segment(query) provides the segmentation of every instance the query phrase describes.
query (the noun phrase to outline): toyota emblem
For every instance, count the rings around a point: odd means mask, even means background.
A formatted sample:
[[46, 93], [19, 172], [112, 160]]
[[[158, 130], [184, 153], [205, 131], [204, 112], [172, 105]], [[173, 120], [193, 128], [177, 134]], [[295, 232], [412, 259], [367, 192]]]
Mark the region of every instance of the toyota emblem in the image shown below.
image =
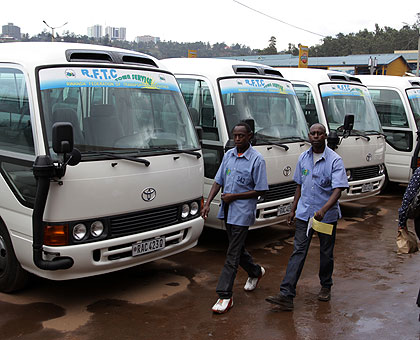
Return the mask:
[[156, 190], [153, 188], [149, 188], [151, 187], [144, 189], [141, 195], [143, 200], [147, 202], [149, 202], [153, 200], [156, 196]]
[[290, 166], [286, 166], [283, 170], [284, 177], [285, 175], [286, 177], [290, 175], [292, 171], [292, 170]]
[[366, 157], [366, 159], [369, 163], [372, 159], [372, 154], [370, 153], [368, 153]]

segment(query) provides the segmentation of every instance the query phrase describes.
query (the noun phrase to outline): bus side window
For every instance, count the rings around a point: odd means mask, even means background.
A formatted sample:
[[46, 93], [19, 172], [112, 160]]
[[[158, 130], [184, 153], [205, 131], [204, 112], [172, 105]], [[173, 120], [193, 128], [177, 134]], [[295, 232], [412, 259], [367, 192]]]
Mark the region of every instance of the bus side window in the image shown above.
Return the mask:
[[30, 117], [28, 97], [23, 73], [18, 70], [0, 68], [0, 148], [4, 150], [21, 153], [30, 154], [35, 154]]
[[35, 153], [30, 114], [28, 96], [26, 86], [25, 78], [22, 72], [16, 69], [0, 68], [0, 151], [6, 151], [15, 153], [17, 158], [9, 157], [6, 159], [0, 158], [0, 172], [19, 201], [28, 207], [33, 205], [36, 190], [36, 181], [32, 171], [32, 161], [23, 160], [29, 155], [34, 155]]

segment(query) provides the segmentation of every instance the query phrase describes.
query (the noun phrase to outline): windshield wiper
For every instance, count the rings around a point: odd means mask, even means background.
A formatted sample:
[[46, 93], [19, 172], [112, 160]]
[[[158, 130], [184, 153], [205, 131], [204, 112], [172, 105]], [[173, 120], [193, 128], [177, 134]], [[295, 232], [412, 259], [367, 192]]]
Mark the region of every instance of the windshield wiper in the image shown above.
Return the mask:
[[289, 137], [285, 137], [280, 139], [290, 140], [304, 142], [309, 144], [311, 143], [307, 140], [301, 137], [295, 136], [291, 136]]
[[271, 141], [265, 139], [256, 133], [255, 134], [256, 141], [261, 141], [267, 144], [272, 145], [273, 145], [284, 148], [286, 151], [290, 148], [288, 146], [284, 144]]
[[353, 135], [358, 136], [364, 138], [368, 141], [370, 141], [370, 137], [365, 134], [362, 132], [358, 130], [351, 130], [350, 133], [350, 135]]
[[86, 152], [81, 152], [82, 155], [97, 155], [106, 156], [115, 159], [122, 159], [131, 161], [144, 164], [148, 167], [150, 165], [150, 161], [149, 161], [145, 159], [137, 158], [125, 155], [113, 153], [112, 152], [100, 151], [84, 151]]
[[152, 147], [151, 150], [161, 150], [165, 151], [166, 150], [175, 153], [183, 153], [195, 156], [196, 156], [198, 160], [201, 156], [201, 155], [199, 152], [195, 151], [178, 149], [167, 147]]
[[384, 133], [376, 130], [367, 130], [364, 132], [369, 133], [375, 133], [380, 135], [384, 137], [385, 138], [387, 137]]

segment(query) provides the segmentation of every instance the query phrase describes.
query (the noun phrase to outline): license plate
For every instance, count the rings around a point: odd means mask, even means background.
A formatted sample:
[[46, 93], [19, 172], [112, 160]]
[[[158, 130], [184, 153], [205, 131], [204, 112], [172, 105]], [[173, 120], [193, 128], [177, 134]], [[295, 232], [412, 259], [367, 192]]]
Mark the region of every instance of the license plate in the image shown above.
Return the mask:
[[373, 184], [374, 183], [366, 183], [362, 185], [361, 193], [362, 191], [362, 193], [372, 191], [374, 189]]
[[153, 239], [141, 241], [132, 245], [132, 256], [136, 256], [155, 251], [162, 249], [165, 247], [165, 238], [163, 237], [159, 237]]
[[292, 203], [287, 203], [289, 204], [279, 206], [278, 209], [277, 214], [278, 216], [287, 214], [291, 212]]

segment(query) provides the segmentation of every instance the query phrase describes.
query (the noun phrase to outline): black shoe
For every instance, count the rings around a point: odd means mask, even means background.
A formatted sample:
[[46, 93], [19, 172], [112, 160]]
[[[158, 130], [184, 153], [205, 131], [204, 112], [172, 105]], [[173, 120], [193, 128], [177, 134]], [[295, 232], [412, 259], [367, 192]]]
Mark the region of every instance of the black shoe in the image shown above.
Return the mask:
[[274, 304], [279, 305], [281, 310], [288, 311], [292, 311], [294, 307], [293, 302], [293, 298], [288, 296], [285, 296], [280, 293], [274, 296], [268, 296], [265, 300], [270, 303]]
[[331, 298], [331, 288], [329, 287], [322, 287], [319, 293], [318, 294], [318, 300], [321, 301], [325, 301], [325, 302], [330, 300]]

